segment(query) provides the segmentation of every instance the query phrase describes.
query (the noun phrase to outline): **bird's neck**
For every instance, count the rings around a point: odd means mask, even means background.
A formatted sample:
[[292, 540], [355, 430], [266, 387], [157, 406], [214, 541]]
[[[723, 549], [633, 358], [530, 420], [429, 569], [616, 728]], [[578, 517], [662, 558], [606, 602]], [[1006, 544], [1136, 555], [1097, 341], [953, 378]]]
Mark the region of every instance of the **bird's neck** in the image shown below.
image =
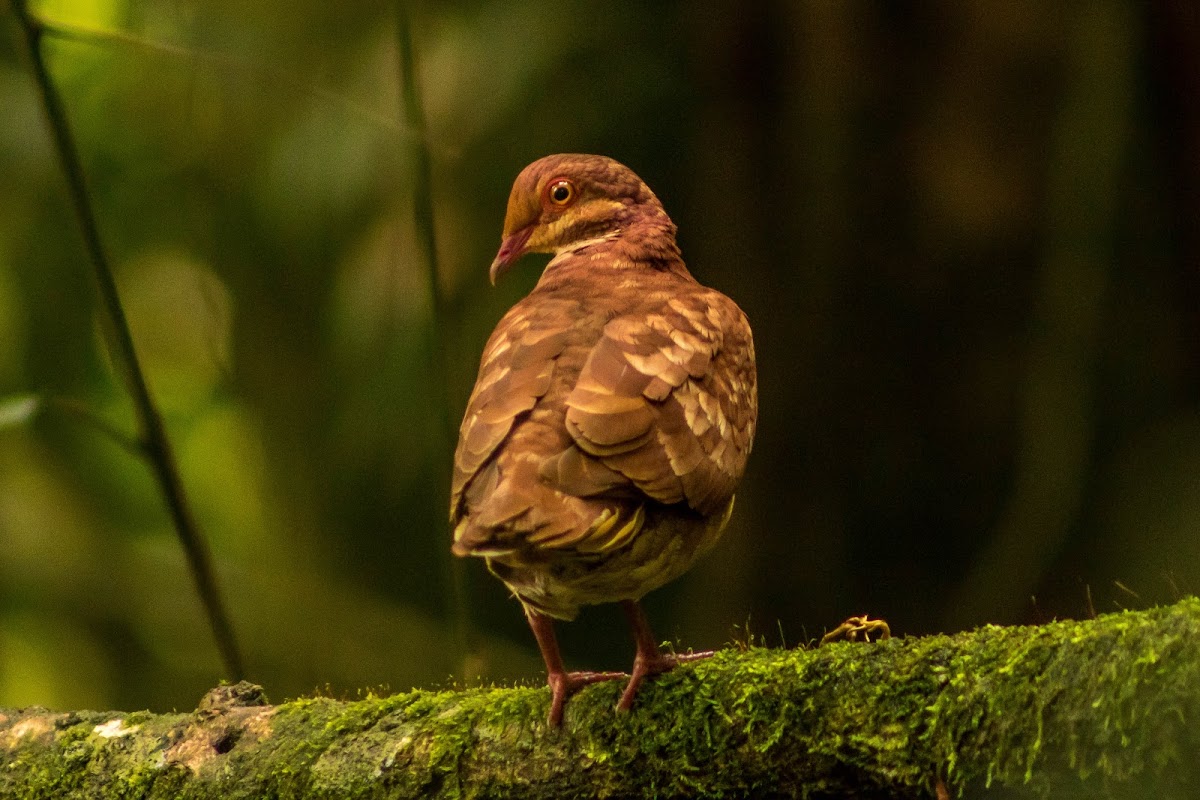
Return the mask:
[[655, 207], [642, 214], [632, 215], [618, 231], [611, 245], [615, 254], [633, 261], [648, 263], [657, 269], [674, 271], [678, 269], [686, 272], [676, 238], [676, 226], [661, 207]]
[[661, 207], [623, 216], [610, 229], [561, 247], [547, 266], [538, 285], [548, 285], [574, 279], [578, 271], [592, 276], [609, 271], [626, 275], [641, 272], [648, 274], [672, 273], [687, 280], [694, 280], [686, 268], [675, 238], [676, 227]]

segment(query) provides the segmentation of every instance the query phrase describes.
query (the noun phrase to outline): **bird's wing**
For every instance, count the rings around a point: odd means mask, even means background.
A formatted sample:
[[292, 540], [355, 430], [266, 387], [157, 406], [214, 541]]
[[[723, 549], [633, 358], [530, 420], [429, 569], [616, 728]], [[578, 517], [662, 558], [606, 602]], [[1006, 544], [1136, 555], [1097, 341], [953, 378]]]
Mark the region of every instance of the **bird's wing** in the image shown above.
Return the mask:
[[[742, 474], [752, 443], [757, 412], [756, 379], [752, 338], [748, 322], [738, 306], [719, 292], [704, 289], [677, 295], [650, 312], [616, 317], [605, 325], [602, 336], [591, 351], [567, 400], [566, 427], [579, 450], [599, 462], [598, 480], [590, 483], [586, 474], [575, 476], [567, 466], [545, 465], [542, 475], [557, 472], [565, 486], [584, 496], [611, 490], [613, 472], [623, 476], [647, 497], [664, 504], [682, 503], [702, 514], [715, 514], [727, 505]], [[564, 461], [591, 462], [566, 453]]]
[[552, 300], [544, 300], [537, 304], [517, 304], [498, 324], [485, 347], [476, 383], [465, 412], [454, 460], [450, 507], [452, 523], [458, 521], [464, 491], [508, 436], [519, 418], [528, 413], [550, 389], [556, 361], [570, 340], [571, 322], [577, 310], [575, 304]]

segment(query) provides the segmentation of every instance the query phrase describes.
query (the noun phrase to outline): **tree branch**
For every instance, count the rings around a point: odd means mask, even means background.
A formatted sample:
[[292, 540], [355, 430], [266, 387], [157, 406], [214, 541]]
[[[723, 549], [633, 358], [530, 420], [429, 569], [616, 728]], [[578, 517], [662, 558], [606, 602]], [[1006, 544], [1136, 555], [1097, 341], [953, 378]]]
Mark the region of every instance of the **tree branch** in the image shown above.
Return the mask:
[[424, 691], [351, 702], [320, 698], [263, 706], [260, 690], [246, 683], [213, 691], [193, 714], [0, 711], [0, 796], [71, 797], [660, 797], [935, 797], [940, 783], [952, 796], [976, 796], [997, 790], [1007, 797], [1192, 797], [1200, 769], [1200, 600], [1188, 599], [1169, 607], [1035, 627], [985, 627], [969, 633], [825, 646], [812, 650], [728, 650], [650, 681], [628, 715], [612, 710], [622, 687], [617, 682], [587, 688], [568, 704], [564, 727], [556, 732], [543, 724], [550, 694], [543, 688]]

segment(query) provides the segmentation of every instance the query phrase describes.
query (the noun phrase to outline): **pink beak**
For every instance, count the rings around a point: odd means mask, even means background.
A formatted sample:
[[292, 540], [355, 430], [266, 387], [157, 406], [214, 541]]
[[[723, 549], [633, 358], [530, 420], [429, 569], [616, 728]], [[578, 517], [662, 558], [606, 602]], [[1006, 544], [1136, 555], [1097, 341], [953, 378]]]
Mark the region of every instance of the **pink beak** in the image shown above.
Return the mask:
[[525, 246], [533, 231], [534, 226], [530, 225], [515, 232], [504, 238], [497, 255], [491, 265], [489, 271], [490, 282], [495, 285], [499, 277], [505, 273], [519, 258], [525, 254]]

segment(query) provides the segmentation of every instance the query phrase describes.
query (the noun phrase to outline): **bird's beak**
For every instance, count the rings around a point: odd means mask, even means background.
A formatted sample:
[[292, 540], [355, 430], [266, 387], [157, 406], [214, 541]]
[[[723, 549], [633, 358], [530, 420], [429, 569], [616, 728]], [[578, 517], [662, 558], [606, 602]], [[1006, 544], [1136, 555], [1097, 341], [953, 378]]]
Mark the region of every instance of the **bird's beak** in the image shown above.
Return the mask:
[[504, 274], [526, 251], [525, 247], [536, 225], [529, 225], [504, 237], [500, 248], [489, 269], [490, 282], [494, 286], [500, 276]]

